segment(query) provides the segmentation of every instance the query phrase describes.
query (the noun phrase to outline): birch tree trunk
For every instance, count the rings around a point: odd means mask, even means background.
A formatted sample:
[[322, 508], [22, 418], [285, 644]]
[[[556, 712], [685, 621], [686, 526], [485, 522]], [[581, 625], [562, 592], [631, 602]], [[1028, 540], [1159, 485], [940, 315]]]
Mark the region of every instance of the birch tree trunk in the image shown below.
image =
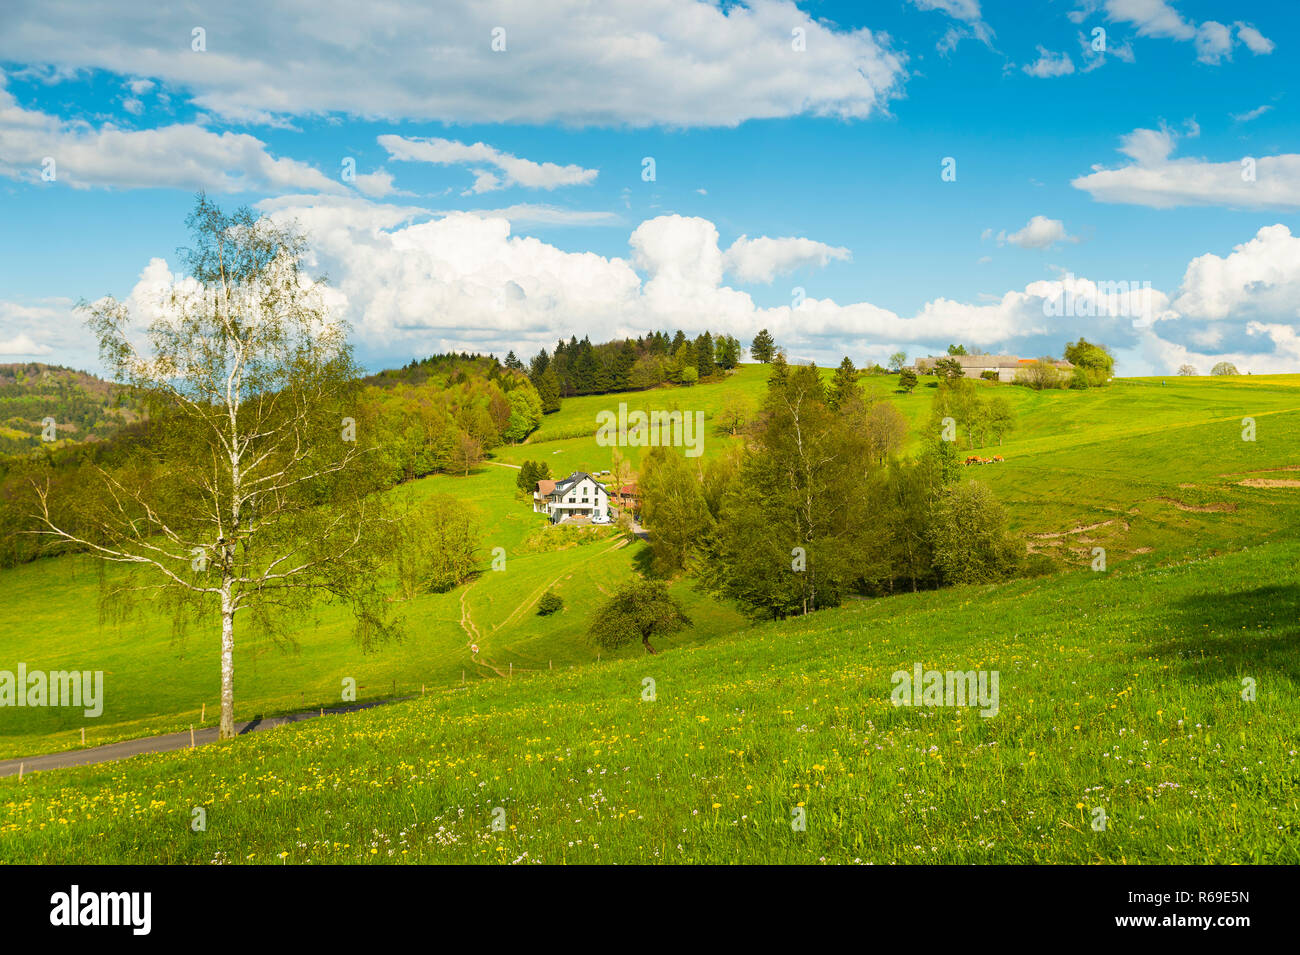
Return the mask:
[[223, 583], [222, 600], [221, 676], [221, 710], [219, 736], [222, 740], [234, 737], [233, 702], [234, 698], [233, 682], [234, 618], [234, 610], [230, 592], [230, 579]]

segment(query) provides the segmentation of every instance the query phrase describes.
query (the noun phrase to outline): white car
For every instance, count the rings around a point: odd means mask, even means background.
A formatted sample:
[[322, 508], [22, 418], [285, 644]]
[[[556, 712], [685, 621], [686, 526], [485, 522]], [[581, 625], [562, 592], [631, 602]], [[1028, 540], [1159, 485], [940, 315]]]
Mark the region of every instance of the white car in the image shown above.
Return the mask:
[[611, 523], [609, 516], [598, 516], [600, 515], [591, 517], [591, 523], [593, 524], [602, 525]]

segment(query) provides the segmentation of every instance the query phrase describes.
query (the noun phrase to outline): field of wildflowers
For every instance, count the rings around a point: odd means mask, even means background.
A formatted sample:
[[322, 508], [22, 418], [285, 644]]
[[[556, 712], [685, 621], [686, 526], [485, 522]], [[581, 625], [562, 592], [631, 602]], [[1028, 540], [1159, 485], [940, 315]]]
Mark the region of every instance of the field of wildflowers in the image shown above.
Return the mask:
[[[1223, 863], [1300, 861], [1300, 744], [1294, 730], [1300, 710], [1300, 585], [1295, 576], [1300, 543], [1288, 541], [1221, 556], [1164, 562], [1139, 558], [1108, 574], [1078, 574], [863, 602], [661, 654], [450, 689], [414, 701], [300, 724], [194, 750], [0, 781], [0, 837], [6, 862], [352, 863], [363, 862]], [[919, 662], [927, 668], [1000, 671], [1000, 711], [989, 719], [962, 707], [897, 707], [890, 703], [890, 674]]]

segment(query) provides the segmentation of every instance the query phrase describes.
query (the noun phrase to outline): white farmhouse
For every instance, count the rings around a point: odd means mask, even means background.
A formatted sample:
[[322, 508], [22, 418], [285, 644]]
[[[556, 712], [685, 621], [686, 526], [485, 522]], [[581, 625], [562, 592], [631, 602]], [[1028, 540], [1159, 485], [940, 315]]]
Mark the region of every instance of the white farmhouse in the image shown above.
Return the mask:
[[533, 496], [533, 511], [546, 514], [552, 523], [558, 523], [576, 517], [589, 519], [596, 523], [605, 523], [610, 519], [608, 496], [604, 487], [586, 472], [575, 472], [567, 477], [557, 481], [551, 480], [539, 481]]

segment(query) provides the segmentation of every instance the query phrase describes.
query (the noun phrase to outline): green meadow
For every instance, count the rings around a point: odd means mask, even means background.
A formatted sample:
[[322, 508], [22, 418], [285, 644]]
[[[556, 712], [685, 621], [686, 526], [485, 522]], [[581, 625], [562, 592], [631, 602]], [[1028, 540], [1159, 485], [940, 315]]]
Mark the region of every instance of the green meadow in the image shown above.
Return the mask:
[[[369, 862], [1200, 863], [1300, 862], [1300, 768], [1294, 727], [1300, 715], [1300, 585], [1295, 574], [1300, 542], [1282, 541], [1212, 558], [1136, 559], [1118, 569], [864, 601], [661, 653], [444, 689], [415, 701], [311, 721], [193, 750], [0, 781], [0, 833], [10, 862], [349, 863]], [[892, 705], [892, 673], [924, 668], [999, 671], [999, 711], [987, 718], [972, 708]]]
[[[408, 495], [451, 494], [475, 510], [483, 531], [484, 554], [477, 577], [466, 586], [405, 601], [398, 609], [406, 621], [406, 638], [363, 653], [353, 640], [351, 621], [343, 607], [322, 606], [313, 618], [274, 636], [246, 627], [236, 633], [236, 720], [340, 705], [345, 679], [355, 680], [358, 701], [417, 695], [425, 689], [595, 662], [601, 654], [583, 639], [594, 605], [632, 573], [645, 546], [608, 528], [593, 534], [546, 526], [544, 518], [515, 496], [515, 469], [488, 465], [468, 477], [435, 476], [397, 490]], [[215, 725], [219, 715], [218, 627], [191, 624], [179, 635], [169, 620], [144, 605], [109, 614], [101, 614], [99, 564], [85, 558], [66, 557], [34, 562], [0, 574], [6, 609], [0, 642], [9, 670], [24, 662], [30, 670], [103, 670], [106, 702], [100, 718], [84, 718], [82, 710], [66, 708], [5, 708], [0, 726], [0, 759], [80, 747], [82, 726], [89, 745], [186, 729], [191, 725]], [[696, 622], [690, 639], [705, 640], [746, 624], [737, 612], [702, 596], [681, 581], [672, 588]], [[566, 603], [558, 614], [538, 616], [535, 603], [550, 588]], [[504, 570], [492, 570], [492, 550], [505, 551]], [[614, 654], [632, 655], [643, 651], [629, 647]]]
[[[637, 646], [601, 655], [583, 638], [596, 602], [647, 563], [647, 545], [611, 529], [551, 529], [516, 492], [514, 464], [546, 460], [554, 475], [609, 468], [613, 449], [595, 443], [596, 414], [617, 409], [703, 411], [705, 458], [737, 442], [719, 427], [716, 415], [735, 394], [758, 406], [766, 369], [749, 364], [726, 380], [685, 388], [568, 399], [525, 444], [503, 448], [468, 477], [435, 476], [395, 489], [397, 496], [453, 495], [474, 512], [484, 530], [480, 570], [467, 586], [402, 602], [406, 639], [362, 653], [341, 610], [326, 606], [277, 637], [244, 628], [236, 634], [236, 719], [338, 705], [345, 679], [356, 680], [358, 699], [418, 698], [362, 713], [311, 721], [188, 752], [0, 780], [0, 826], [10, 861], [463, 861], [1206, 862], [1297, 861], [1296, 744], [1300, 544], [1300, 376], [1122, 379], [1094, 391], [1042, 391], [984, 383], [1014, 404], [1018, 423], [1002, 444], [970, 452], [1006, 460], [966, 472], [992, 488], [1031, 550], [1053, 556], [1059, 569], [1049, 577], [856, 602], [797, 620], [757, 625], [681, 580], [672, 585], [695, 624], [648, 659]], [[0, 668], [104, 670], [107, 702], [98, 720], [66, 708], [6, 709], [0, 724], [0, 759], [68, 749], [110, 741], [172, 731], [218, 719], [217, 628], [193, 625], [183, 634], [145, 604], [121, 616], [100, 611], [100, 566], [66, 556], [1, 571]], [[892, 706], [890, 675], [919, 663], [928, 669], [999, 670], [1002, 707], [988, 719], [969, 709]], [[905, 396], [887, 376], [862, 381], [906, 416], [916, 445], [929, 419], [933, 380]], [[563, 611], [542, 618], [535, 603], [550, 588], [564, 599]], [[192, 808], [206, 808], [207, 831], [190, 831]], [[1111, 821], [1099, 832], [1090, 825], [1100, 807]], [[793, 810], [805, 811], [806, 829], [792, 829]], [[655, 680], [656, 700], [643, 700], [646, 677]], [[490, 828], [499, 807], [508, 828]]]

